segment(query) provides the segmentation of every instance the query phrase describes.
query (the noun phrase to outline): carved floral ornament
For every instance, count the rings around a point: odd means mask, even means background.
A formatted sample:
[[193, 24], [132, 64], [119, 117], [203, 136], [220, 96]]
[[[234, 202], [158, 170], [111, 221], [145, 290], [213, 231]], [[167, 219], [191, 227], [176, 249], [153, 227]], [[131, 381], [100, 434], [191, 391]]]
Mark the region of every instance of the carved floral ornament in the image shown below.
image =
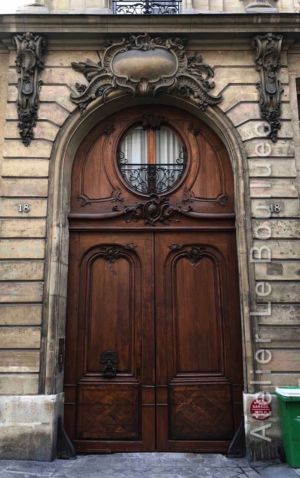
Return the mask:
[[222, 95], [212, 96], [211, 91], [215, 85], [212, 79], [214, 75], [213, 69], [208, 65], [202, 62], [202, 57], [197, 53], [186, 54], [185, 41], [179, 38], [152, 37], [148, 34], [126, 37], [120, 42], [110, 44], [103, 53], [98, 63], [88, 60], [84, 62], [72, 63], [72, 67], [86, 77], [87, 84], [76, 83], [71, 95], [71, 99], [83, 111], [91, 101], [100, 97], [104, 103], [108, 94], [114, 91], [121, 90], [125, 91], [132, 95], [149, 96], [155, 96], [160, 93], [174, 94], [188, 99], [193, 102], [202, 110], [219, 103], [222, 99]]
[[46, 50], [46, 39], [40, 35], [27, 32], [29, 33], [20, 34], [13, 36], [13, 42], [17, 49], [16, 63], [16, 67], [18, 75], [18, 82], [17, 86], [18, 90], [17, 108], [18, 112], [18, 126], [22, 142], [25, 146], [29, 146], [34, 136], [33, 129], [36, 124], [39, 105], [39, 91], [42, 83], [38, 76], [44, 67], [43, 56]]
[[270, 33], [263, 35], [259, 35], [254, 38], [254, 45], [256, 48], [256, 60], [255, 58], [256, 68], [260, 74], [260, 81], [257, 86], [259, 92], [259, 96], [261, 117], [269, 123], [270, 129], [269, 137], [274, 142], [276, 142], [278, 138], [278, 132], [281, 127], [280, 119], [281, 113], [281, 96], [284, 90], [278, 77], [281, 66], [280, 61], [282, 41], [283, 39], [282, 35], [277, 35]]

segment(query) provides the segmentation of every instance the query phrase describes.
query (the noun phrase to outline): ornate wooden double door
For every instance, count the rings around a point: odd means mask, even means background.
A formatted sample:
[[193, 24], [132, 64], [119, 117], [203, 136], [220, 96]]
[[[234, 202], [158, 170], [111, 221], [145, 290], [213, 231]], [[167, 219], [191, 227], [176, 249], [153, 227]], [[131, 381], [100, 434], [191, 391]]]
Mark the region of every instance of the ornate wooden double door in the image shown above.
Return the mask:
[[65, 378], [65, 426], [78, 452], [141, 451], [198, 451], [225, 452], [241, 420], [242, 361], [234, 213], [233, 180], [230, 162], [224, 147], [216, 135], [197, 119], [173, 108], [148, 106], [144, 108], [137, 107], [122, 111], [101, 123], [82, 144], [75, 159], [72, 175], [68, 301]]

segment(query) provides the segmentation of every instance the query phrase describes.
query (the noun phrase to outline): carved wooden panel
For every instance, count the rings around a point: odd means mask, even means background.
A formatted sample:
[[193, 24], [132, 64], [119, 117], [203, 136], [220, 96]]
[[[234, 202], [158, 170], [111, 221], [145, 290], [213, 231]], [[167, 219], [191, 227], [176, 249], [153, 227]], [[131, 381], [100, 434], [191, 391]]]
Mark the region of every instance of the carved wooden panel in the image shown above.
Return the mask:
[[[174, 337], [174, 350], [176, 374], [188, 373], [220, 373], [223, 369], [222, 317], [221, 312], [221, 281], [219, 269], [219, 260], [214, 249], [208, 247], [195, 245], [188, 246], [172, 244], [173, 252], [166, 263], [165, 270], [172, 285], [172, 293], [171, 302]], [[182, 284], [185, 284], [184, 294], [182, 290]]]
[[229, 384], [214, 384], [206, 383], [201, 385], [174, 385], [170, 387], [169, 398], [171, 411], [170, 424], [170, 438], [173, 440], [228, 440], [232, 437], [233, 425], [232, 415], [229, 411], [231, 408], [231, 397]]
[[78, 402], [77, 429], [77, 434], [78, 438], [83, 439], [113, 440], [137, 440], [139, 435], [138, 388], [126, 385], [115, 385], [111, 384], [106, 387], [94, 387], [90, 386], [80, 387]]
[[105, 368], [101, 365], [100, 358], [102, 352], [109, 350], [115, 351], [117, 357], [117, 373], [133, 374], [133, 353], [134, 331], [137, 326], [134, 322], [141, 312], [134, 306], [141, 303], [141, 281], [139, 264], [135, 253], [133, 243], [122, 246], [105, 244], [91, 249], [83, 259], [80, 273], [82, 280], [82, 286], [80, 290], [80, 305], [85, 322], [85, 338], [84, 349], [85, 365], [84, 374], [98, 373]]
[[186, 165], [185, 171], [175, 188], [168, 194], [162, 195], [164, 213], [157, 222], [167, 225], [172, 222], [196, 217], [200, 214], [219, 214], [225, 217], [234, 212], [233, 193], [233, 178], [230, 161], [224, 146], [216, 135], [197, 119], [188, 114], [171, 107], [159, 106], [147, 106], [147, 117], [159, 118], [159, 126], [155, 121], [153, 126], [145, 125], [145, 107], [134, 107], [121, 111], [105, 120], [89, 134], [79, 149], [72, 173], [71, 219], [88, 217], [96, 217], [103, 220], [103, 224], [110, 226], [117, 225], [121, 226], [128, 222], [134, 222], [141, 227], [153, 225], [153, 221], [148, 221], [148, 208], [144, 207], [153, 196], [132, 191], [120, 173], [118, 163], [118, 149], [123, 136], [133, 125], [140, 125], [144, 128], [166, 126], [175, 132], [184, 148]]
[[[65, 426], [79, 452], [125, 451], [197, 451], [226, 452], [241, 418], [242, 362], [237, 262], [235, 242], [233, 176], [227, 152], [215, 133], [189, 114], [170, 107], [147, 106], [130, 108], [119, 112], [103, 122], [89, 134], [80, 147], [73, 166], [70, 223], [70, 242], [65, 384]], [[186, 148], [186, 169], [174, 187], [164, 194], [152, 196], [130, 189], [118, 169], [117, 156], [119, 142], [127, 130], [137, 124], [154, 130], [165, 124], [176, 133]], [[149, 140], [152, 157], [157, 149]]]
[[153, 239], [151, 235], [126, 233], [121, 234], [111, 233], [80, 232], [71, 234], [67, 332], [66, 341], [66, 361], [65, 382], [66, 402], [65, 425], [78, 450], [88, 452], [106, 449], [119, 450], [151, 450], [154, 446], [154, 429], [155, 403], [152, 396], [142, 392], [154, 388], [154, 358], [153, 287], [149, 278], [153, 273], [152, 259]]
[[[164, 232], [156, 234], [155, 248], [156, 254], [156, 333], [157, 359], [156, 378], [158, 389], [157, 420], [158, 432], [157, 439], [161, 449], [178, 450], [226, 451], [234, 430], [238, 426], [241, 410], [241, 404], [238, 398], [233, 403], [232, 390], [237, 390], [242, 383], [241, 362], [241, 346], [236, 269], [234, 235], [228, 232], [197, 231], [199, 232]], [[212, 439], [215, 444], [208, 444]]]

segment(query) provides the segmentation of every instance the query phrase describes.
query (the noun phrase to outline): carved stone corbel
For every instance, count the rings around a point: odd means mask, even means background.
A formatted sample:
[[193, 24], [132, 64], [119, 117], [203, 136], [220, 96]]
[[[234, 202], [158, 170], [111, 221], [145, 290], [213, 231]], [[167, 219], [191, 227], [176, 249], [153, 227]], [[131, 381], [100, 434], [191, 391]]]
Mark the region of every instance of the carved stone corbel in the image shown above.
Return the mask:
[[261, 117], [270, 124], [270, 131], [268, 137], [274, 142], [276, 142], [278, 138], [278, 132], [281, 127], [280, 119], [281, 113], [281, 97], [283, 90], [280, 80], [278, 78], [281, 66], [280, 62], [281, 48], [283, 38], [282, 35], [277, 35], [270, 33], [263, 35], [259, 35], [254, 38], [254, 45], [257, 51], [255, 60], [256, 68], [260, 74], [260, 81], [257, 86], [260, 96], [259, 100], [260, 106]]
[[16, 65], [18, 76], [18, 82], [17, 86], [18, 90], [17, 108], [18, 112], [18, 127], [22, 141], [25, 146], [29, 146], [34, 136], [33, 129], [36, 124], [39, 105], [39, 90], [42, 82], [39, 79], [39, 75], [44, 66], [43, 60], [43, 56], [46, 50], [46, 42], [45, 38], [37, 34], [27, 33], [15, 35], [13, 39], [14, 44], [17, 48]]
[[212, 96], [211, 91], [215, 85], [212, 79], [214, 75], [213, 69], [202, 61], [200, 53], [187, 53], [185, 47], [185, 41], [179, 38], [173, 38], [153, 37], [148, 34], [135, 35], [118, 42], [112, 43], [103, 53], [98, 64], [88, 59], [86, 62], [72, 63], [72, 67], [77, 71], [83, 74], [86, 80], [85, 84], [76, 83], [70, 97], [72, 102], [78, 105], [82, 112], [90, 102], [99, 97], [104, 103], [108, 94], [116, 90], [123, 91], [134, 96], [155, 96], [161, 93], [173, 94], [178, 96], [187, 98], [201, 109], [206, 110], [208, 106], [217, 105], [222, 99], [222, 95]]

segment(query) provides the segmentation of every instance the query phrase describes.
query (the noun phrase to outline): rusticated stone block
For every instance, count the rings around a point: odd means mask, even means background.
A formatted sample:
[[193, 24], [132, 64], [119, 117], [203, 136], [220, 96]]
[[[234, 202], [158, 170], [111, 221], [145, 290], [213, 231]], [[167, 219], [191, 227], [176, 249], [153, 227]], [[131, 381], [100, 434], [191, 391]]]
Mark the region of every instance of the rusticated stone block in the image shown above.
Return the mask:
[[5, 418], [0, 422], [0, 459], [16, 459], [46, 461], [50, 461], [55, 458], [56, 448], [57, 420], [62, 411], [63, 394], [56, 395], [27, 395], [23, 396], [9, 395], [0, 398], [0, 416]]

